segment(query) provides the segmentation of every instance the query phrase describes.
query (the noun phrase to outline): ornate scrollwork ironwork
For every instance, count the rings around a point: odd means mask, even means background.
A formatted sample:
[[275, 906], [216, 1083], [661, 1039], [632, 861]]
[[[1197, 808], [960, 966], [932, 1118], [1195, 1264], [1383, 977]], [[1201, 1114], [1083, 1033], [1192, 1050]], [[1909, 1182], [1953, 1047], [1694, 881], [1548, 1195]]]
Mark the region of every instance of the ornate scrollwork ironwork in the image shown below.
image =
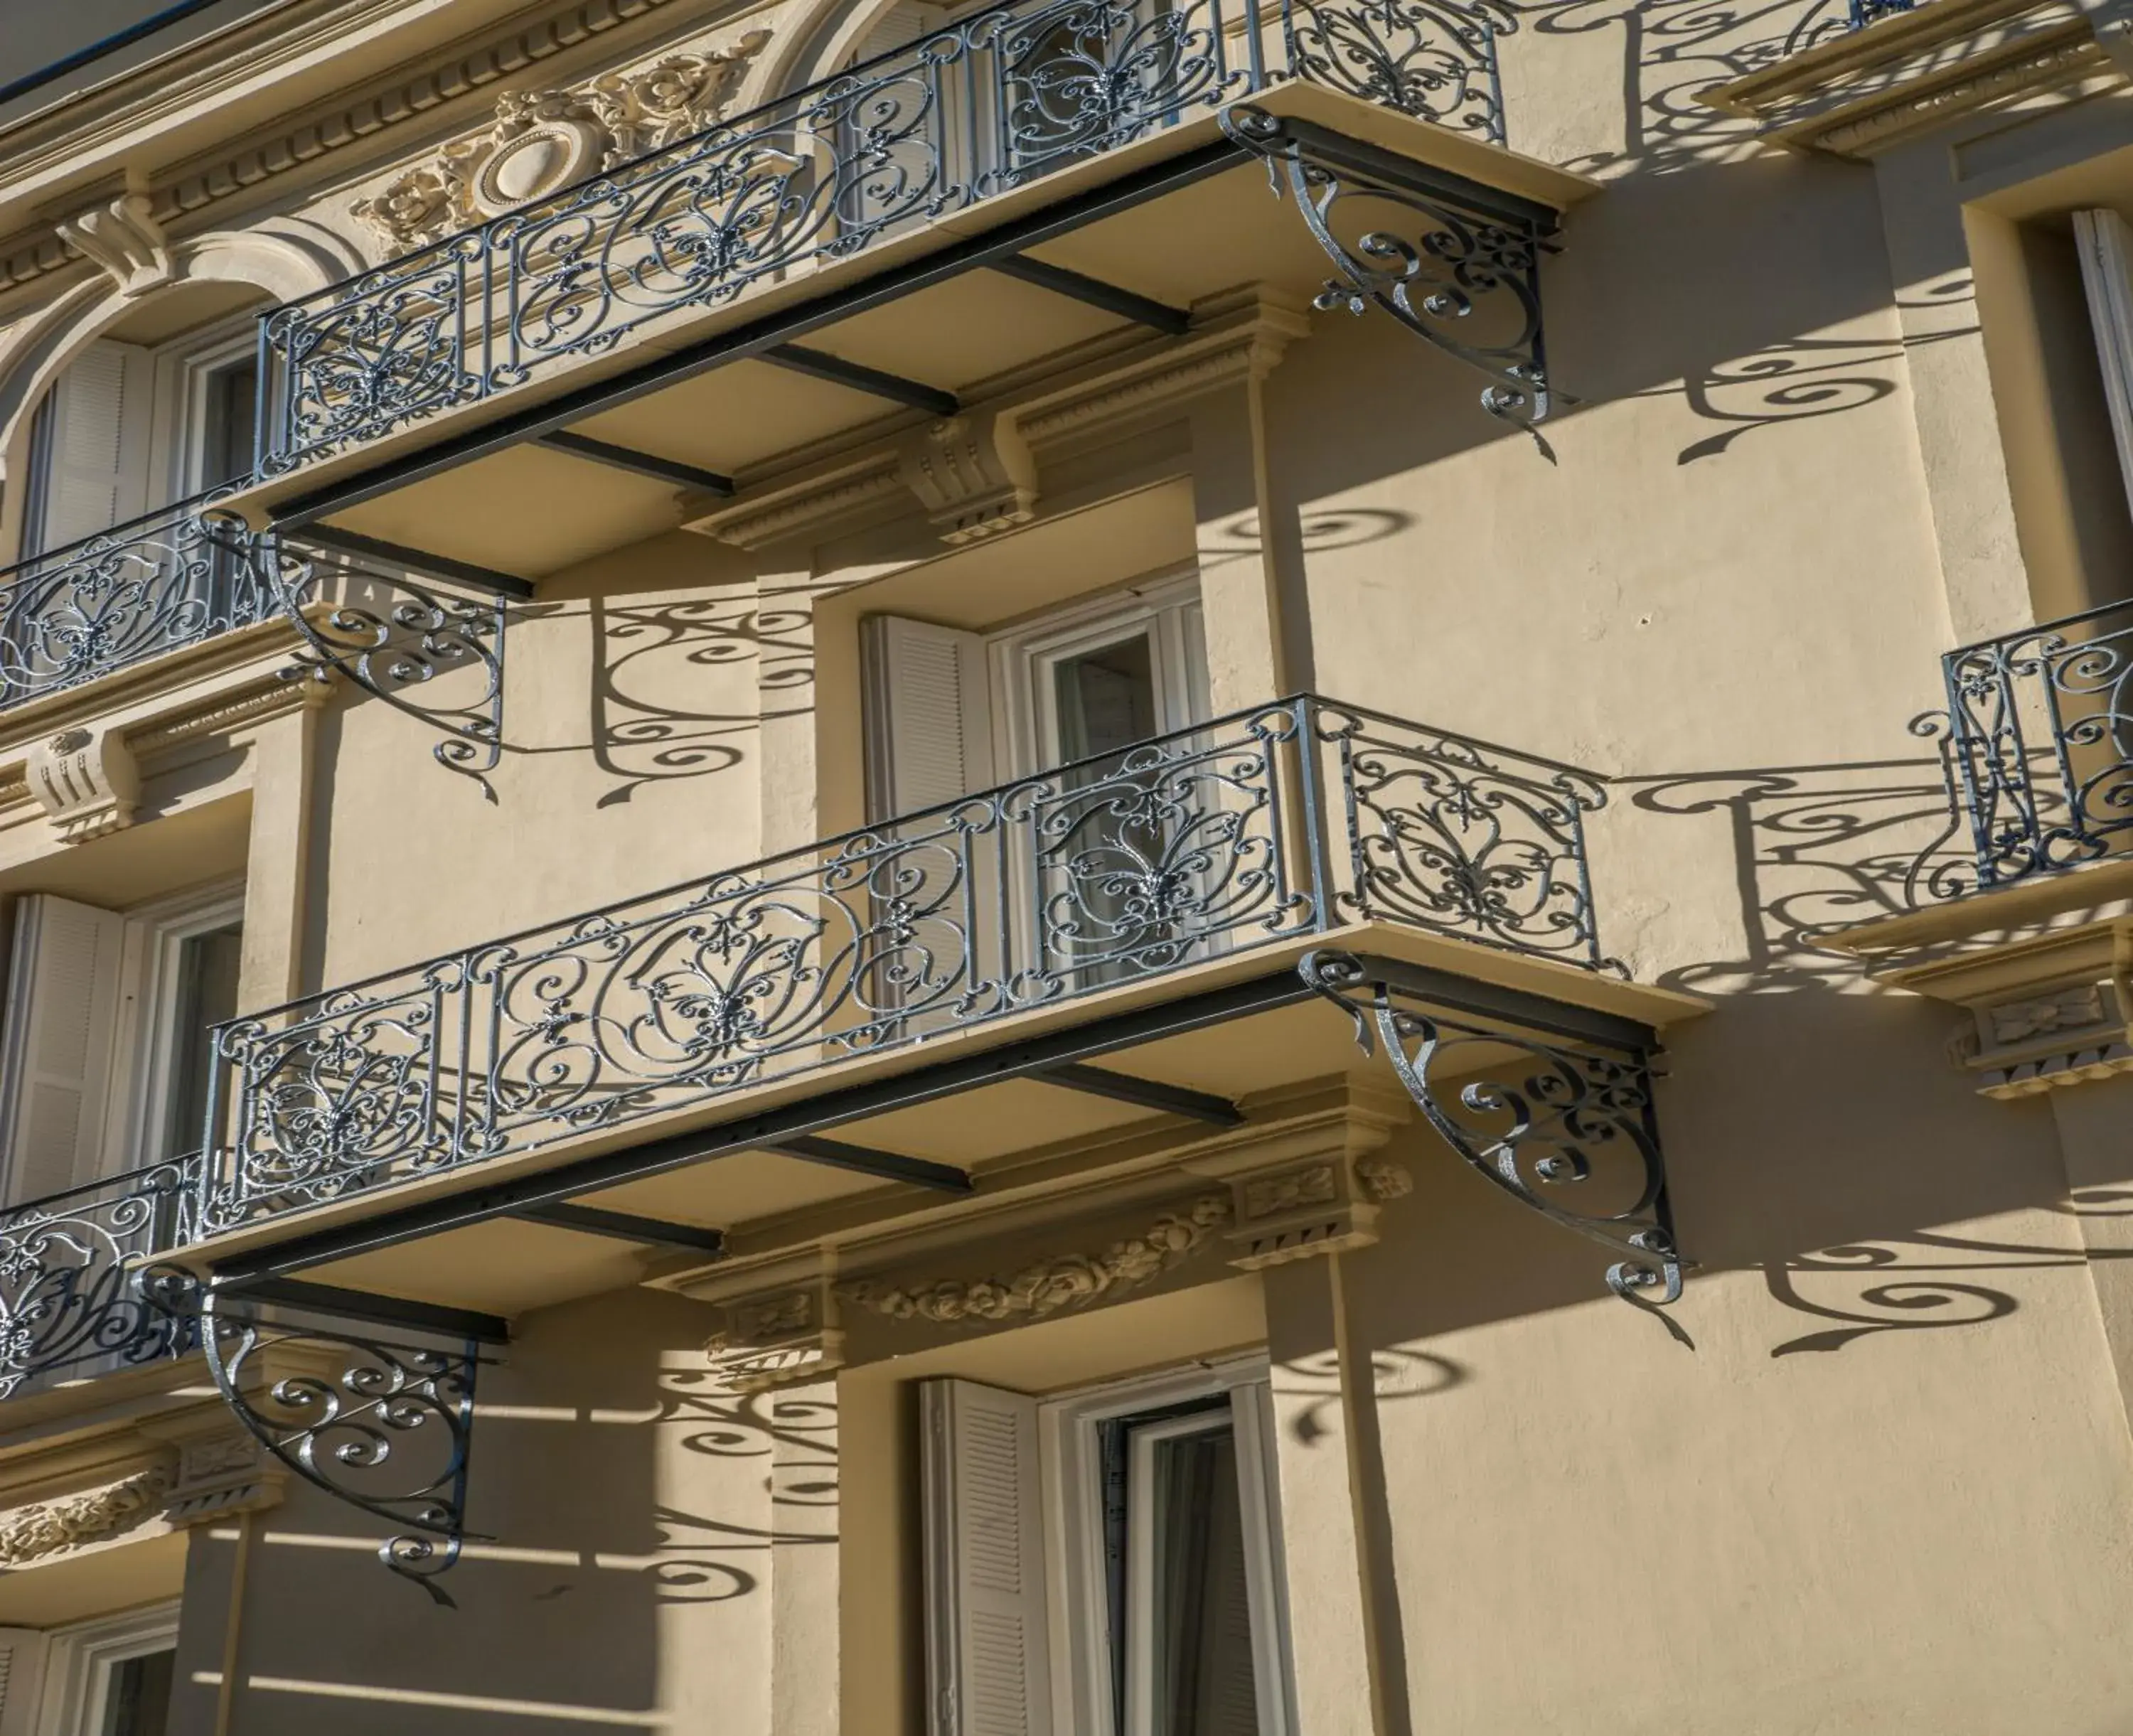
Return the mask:
[[1437, 185], [1390, 159], [1367, 166], [1351, 147], [1311, 126], [1247, 105], [1226, 110], [1221, 121], [1229, 137], [1266, 161], [1277, 195], [1286, 190], [1336, 271], [1315, 300], [1318, 308], [1360, 313], [1374, 304], [1436, 348], [1491, 377], [1480, 400], [1488, 412], [1533, 434], [1553, 409], [1544, 355], [1538, 263], [1542, 253], [1555, 250], [1553, 218], [1508, 200], [1493, 207]]
[[201, 496], [0, 571], [0, 704], [19, 704], [269, 617], [272, 601], [258, 579], [260, 539], [238, 524], [214, 518], [208, 510], [212, 497]]
[[230, 1135], [204, 1183], [201, 1221], [211, 1231], [409, 1176], [449, 1170], [1137, 980], [1353, 920], [1394, 921], [1479, 943], [1598, 968], [1581, 820], [1600, 786], [1571, 768], [1306, 696], [1233, 716], [772, 858], [219, 1027]]
[[1495, 39], [1516, 30], [1516, 14], [1500, 0], [1476, 0], [1471, 4], [1431, 5], [1421, 0], [1299, 0], [1290, 14], [1290, 55], [1294, 75], [1394, 109], [1502, 142], [1503, 109]]
[[[392, 1344], [330, 1325], [267, 1320], [232, 1304], [188, 1274], [164, 1267], [144, 1274], [142, 1292], [174, 1320], [197, 1320], [200, 1340], [217, 1389], [238, 1421], [282, 1464], [336, 1498], [397, 1528], [378, 1549], [381, 1562], [448, 1608], [454, 1601], [435, 1579], [457, 1562], [466, 1537], [465, 1512], [478, 1352], [474, 1341], [450, 1346]], [[301, 1356], [323, 1352], [342, 1364], [334, 1375], [303, 1371], [283, 1373], [258, 1391], [257, 1366], [274, 1354]]]
[[1943, 659], [1947, 709], [1912, 720], [1913, 733], [1939, 741], [1952, 812], [1968, 824], [1975, 879], [1941, 866], [1925, 883], [1928, 897], [1944, 899], [2064, 870], [2121, 850], [2133, 837], [2133, 606], [2116, 603], [1950, 652]]
[[180, 1221], [194, 1185], [184, 1164], [165, 1163], [0, 1211], [0, 1400], [12, 1396], [35, 1378], [51, 1373], [146, 1363], [183, 1353], [190, 1344], [190, 1327], [146, 1302], [130, 1282], [129, 1265], [183, 1238]]
[[1404, 724], [1361, 709], [1327, 704], [1314, 712], [1314, 733], [1339, 754], [1335, 784], [1345, 799], [1352, 882], [1337, 902], [1357, 917], [1379, 916], [1524, 952], [1563, 956], [1589, 965], [1610, 964], [1600, 956], [1583, 835], [1583, 815], [1605, 805], [1605, 784], [1578, 769]]
[[1366, 1053], [1380, 1044], [1409, 1096], [1432, 1128], [1475, 1171], [1520, 1203], [1605, 1246], [1618, 1256], [1606, 1274], [1615, 1295], [1660, 1308], [1679, 1299], [1685, 1264], [1674, 1238], [1652, 1093], [1649, 1056], [1639, 1051], [1577, 1049], [1515, 1030], [1462, 1023], [1401, 1003], [1393, 988], [1371, 979], [1364, 962], [1351, 954], [1312, 953], [1298, 967], [1304, 980], [1349, 1013]]
[[267, 474], [515, 386], [569, 358], [609, 351], [640, 326], [681, 307], [719, 305], [768, 279], [842, 257], [1158, 129], [1289, 79], [1312, 82], [1500, 142], [1503, 118], [1495, 71], [1496, 36], [1514, 27], [1514, 13], [1496, 0], [1009, 0], [872, 61], [563, 189], [272, 313], [262, 336], [279, 394], [262, 468]]
[[[267, 551], [267, 580], [277, 604], [305, 642], [285, 679], [323, 681], [337, 672], [369, 694], [437, 730], [442, 737], [431, 750], [441, 765], [472, 779], [492, 804], [497, 798], [489, 778], [501, 758], [507, 600], [497, 594], [465, 595], [282, 543]], [[445, 690], [434, 697], [428, 691], [432, 681]]]

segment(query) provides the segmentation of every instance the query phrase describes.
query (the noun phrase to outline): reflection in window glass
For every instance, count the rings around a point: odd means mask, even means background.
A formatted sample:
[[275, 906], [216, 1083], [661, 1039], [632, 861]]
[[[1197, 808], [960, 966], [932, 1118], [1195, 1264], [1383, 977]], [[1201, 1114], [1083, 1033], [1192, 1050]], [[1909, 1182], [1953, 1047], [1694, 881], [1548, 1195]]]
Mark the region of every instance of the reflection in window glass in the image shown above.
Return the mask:
[[1150, 1647], [1148, 1736], [1254, 1736], [1259, 1728], [1239, 1484], [1233, 1432], [1226, 1426], [1155, 1440], [1143, 1492], [1153, 1556], [1146, 1619]]
[[213, 1069], [209, 1034], [212, 1026], [236, 1016], [242, 936], [242, 924], [234, 925], [187, 938], [181, 944], [173, 1025], [170, 1036], [171, 1080], [169, 1122], [165, 1132], [163, 1157], [184, 1156], [200, 1147]]
[[1091, 757], [1113, 756], [1158, 733], [1151, 638], [1144, 633], [1093, 651], [1061, 659], [1054, 666], [1055, 700], [1062, 758], [1070, 762]]
[[168, 1723], [176, 1652], [166, 1649], [131, 1657], [110, 1666], [107, 1672], [104, 1718], [99, 1736], [165, 1736]]

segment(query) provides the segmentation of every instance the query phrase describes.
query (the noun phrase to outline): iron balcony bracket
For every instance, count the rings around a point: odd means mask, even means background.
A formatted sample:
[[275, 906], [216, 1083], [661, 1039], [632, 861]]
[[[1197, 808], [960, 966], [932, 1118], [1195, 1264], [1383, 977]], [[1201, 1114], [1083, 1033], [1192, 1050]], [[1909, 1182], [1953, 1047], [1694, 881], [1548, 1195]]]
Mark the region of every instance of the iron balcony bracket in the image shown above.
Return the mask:
[[1221, 123], [1233, 142], [1266, 162], [1277, 198], [1287, 189], [1313, 236], [1336, 267], [1314, 305], [1360, 314], [1374, 303], [1429, 344], [1490, 377], [1480, 399], [1486, 411], [1533, 435], [1553, 407], [1546, 371], [1538, 280], [1539, 255], [1557, 250], [1557, 214], [1548, 207], [1418, 163], [1308, 123], [1244, 104], [1224, 111]]
[[[456, 1607], [436, 1578], [455, 1564], [467, 1536], [465, 1514], [479, 1339], [472, 1330], [455, 1344], [390, 1343], [358, 1331], [359, 1322], [299, 1303], [306, 1319], [293, 1318], [287, 1303], [274, 1303], [272, 1319], [256, 1301], [166, 1267], [143, 1274], [142, 1293], [175, 1318], [196, 1320], [200, 1344], [218, 1392], [238, 1422], [281, 1464], [334, 1498], [397, 1528], [378, 1550], [387, 1568], [419, 1585], [441, 1606]], [[338, 1373], [287, 1372], [256, 1392], [246, 1390], [251, 1370], [271, 1352], [293, 1352]]]
[[[302, 639], [293, 665], [282, 672], [286, 680], [324, 682], [335, 673], [441, 733], [432, 752], [441, 766], [473, 779], [492, 804], [498, 799], [488, 777], [501, 762], [505, 637], [512, 599], [531, 594], [532, 586], [503, 575], [474, 576], [480, 569], [441, 575], [468, 587], [465, 591], [421, 581], [403, 570], [384, 572], [341, 553], [305, 548], [285, 534], [258, 541], [260, 577], [274, 605]], [[460, 690], [445, 698], [431, 695], [427, 685], [443, 677]]]
[[[1653, 1097], [1650, 1035], [1645, 1028], [1548, 1000], [1477, 986], [1473, 1011], [1486, 1013], [1485, 1023], [1443, 1017], [1444, 998], [1432, 991], [1429, 1011], [1420, 1010], [1397, 962], [1323, 950], [1298, 961], [1302, 980], [1348, 1012], [1366, 1054], [1381, 1044], [1402, 1084], [1434, 1131], [1481, 1176], [1553, 1222], [1599, 1242], [1618, 1255], [1606, 1277], [1615, 1294], [1645, 1307], [1662, 1307], [1679, 1299], [1687, 1264], [1676, 1247]], [[1518, 1017], [1522, 1028], [1505, 1028], [1502, 1017]], [[1528, 1001], [1535, 1017], [1519, 1017]]]

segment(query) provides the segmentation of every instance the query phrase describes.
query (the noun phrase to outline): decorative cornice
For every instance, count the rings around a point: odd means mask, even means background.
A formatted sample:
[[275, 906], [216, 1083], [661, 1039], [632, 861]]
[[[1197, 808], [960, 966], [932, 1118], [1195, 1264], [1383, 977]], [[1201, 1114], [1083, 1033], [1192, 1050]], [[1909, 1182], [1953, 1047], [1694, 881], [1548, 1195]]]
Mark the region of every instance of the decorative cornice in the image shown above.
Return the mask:
[[157, 1517], [173, 1480], [167, 1467], [157, 1464], [98, 1488], [20, 1508], [0, 1518], [0, 1565], [17, 1568], [51, 1556], [109, 1539]]
[[1861, 157], [1959, 116], [2076, 83], [2111, 65], [2087, 17], [2065, 0], [1933, 0], [1700, 94], [1707, 105], [1756, 119], [1769, 136], [1795, 147]]
[[[148, 214], [157, 224], [167, 224], [345, 149], [416, 121], [431, 111], [517, 75], [654, 12], [677, 4], [677, 0], [580, 0], [537, 22], [522, 24], [510, 33], [418, 73], [400, 76], [326, 117], [283, 131], [151, 190]], [[57, 235], [31, 241], [0, 262], [0, 288], [12, 287], [62, 268], [82, 254]]]
[[1235, 1216], [1231, 1198], [1227, 1194], [1207, 1193], [1181, 1209], [1164, 1212], [1144, 1231], [1090, 1253], [1068, 1252], [1045, 1258], [1006, 1277], [908, 1285], [869, 1281], [838, 1286], [836, 1294], [855, 1305], [897, 1320], [923, 1320], [940, 1324], [1042, 1318], [1063, 1310], [1082, 1307], [1148, 1285], [1176, 1267]]
[[286, 680], [278, 673], [238, 694], [221, 695], [193, 708], [166, 714], [128, 736], [127, 744], [137, 758], [145, 758], [197, 738], [216, 734], [307, 705], [322, 704], [330, 688], [318, 682]]

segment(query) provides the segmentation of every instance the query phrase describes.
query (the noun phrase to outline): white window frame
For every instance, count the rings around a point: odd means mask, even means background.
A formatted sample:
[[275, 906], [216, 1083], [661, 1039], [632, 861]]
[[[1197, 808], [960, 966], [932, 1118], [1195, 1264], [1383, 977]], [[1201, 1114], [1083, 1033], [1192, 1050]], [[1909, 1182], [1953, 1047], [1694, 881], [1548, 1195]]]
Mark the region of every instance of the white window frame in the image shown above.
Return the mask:
[[1064, 763], [1052, 695], [1053, 670], [1066, 659], [1140, 636], [1151, 640], [1158, 737], [1173, 734], [1208, 720], [1210, 708], [1203, 615], [1197, 565], [1172, 568], [988, 637], [997, 765], [1009, 777], [1035, 776]]
[[244, 921], [246, 887], [242, 878], [218, 882], [127, 911], [128, 935], [122, 965], [121, 1049], [108, 1109], [105, 1174], [113, 1175], [162, 1160], [159, 1147], [167, 1123], [175, 1089], [174, 1046], [183, 946], [187, 940]]
[[101, 1736], [117, 1666], [135, 1657], [176, 1648], [179, 1630], [180, 1604], [167, 1603], [54, 1631], [49, 1636], [36, 1729], [41, 1736]]
[[[1047, 1560], [1053, 1595], [1048, 1599], [1053, 1729], [1086, 1736], [1118, 1736], [1114, 1713], [1114, 1647], [1109, 1628], [1104, 1550], [1100, 1423], [1198, 1399], [1227, 1397], [1235, 1448], [1260, 1736], [1292, 1736], [1298, 1729], [1280, 1522], [1275, 1429], [1267, 1359], [1255, 1355], [1218, 1361], [1046, 1399], [1038, 1411]], [[1129, 1536], [1129, 1574], [1143, 1571], [1145, 1541]], [[1187, 1419], [1179, 1431], [1208, 1426], [1198, 1419]]]
[[207, 417], [212, 376], [233, 366], [257, 358], [257, 315], [247, 311], [166, 343], [154, 352], [155, 379], [149, 475], [166, 478], [167, 498], [175, 501], [190, 498], [209, 486], [205, 477]]

